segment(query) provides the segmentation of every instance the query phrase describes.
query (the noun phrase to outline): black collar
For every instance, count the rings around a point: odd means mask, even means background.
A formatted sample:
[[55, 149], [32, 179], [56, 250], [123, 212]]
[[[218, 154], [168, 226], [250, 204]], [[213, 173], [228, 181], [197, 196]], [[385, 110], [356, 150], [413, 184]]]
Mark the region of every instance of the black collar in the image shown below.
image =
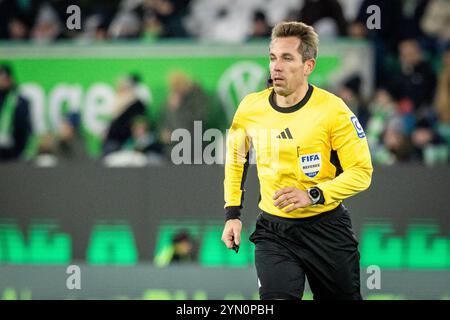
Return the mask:
[[273, 109], [279, 112], [284, 113], [290, 113], [294, 112], [298, 110], [306, 104], [309, 100], [312, 94], [313, 90], [313, 86], [309, 84], [308, 85], [308, 89], [306, 94], [301, 101], [294, 105], [289, 107], [280, 107], [276, 104], [275, 99], [275, 92], [273, 89], [269, 97], [269, 102]]

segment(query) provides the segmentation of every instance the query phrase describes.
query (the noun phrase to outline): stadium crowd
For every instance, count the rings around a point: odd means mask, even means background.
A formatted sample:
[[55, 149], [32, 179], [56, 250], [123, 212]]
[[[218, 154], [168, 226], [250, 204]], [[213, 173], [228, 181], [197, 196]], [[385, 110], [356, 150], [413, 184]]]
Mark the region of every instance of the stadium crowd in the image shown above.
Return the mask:
[[[81, 9], [82, 23], [80, 30], [69, 30], [65, 25], [68, 6], [75, 3], [70, 0], [0, 0], [0, 40], [50, 43], [62, 40], [83, 43], [131, 39], [141, 41], [156, 42], [162, 39], [187, 39], [241, 43], [270, 37], [271, 28], [277, 21], [288, 20], [301, 21], [313, 25], [322, 38], [365, 39], [374, 47], [375, 89], [369, 100], [361, 94], [362, 80], [359, 74], [355, 74], [339, 85], [335, 93], [342, 98], [358, 117], [366, 132], [375, 164], [413, 163], [448, 164], [450, 160], [450, 18], [450, 2], [446, 0], [244, 0], [132, 0], [74, 1]], [[163, 162], [167, 157], [167, 148], [171, 146], [170, 133], [175, 127], [189, 127], [193, 120], [203, 120], [206, 116], [198, 106], [208, 102], [208, 98], [194, 80], [175, 74], [170, 81], [171, 90], [164, 105], [165, 114], [161, 124], [154, 125], [144, 119], [146, 106], [133, 94], [133, 87], [138, 79], [134, 76], [118, 81], [116, 111], [103, 143], [103, 157], [122, 149], [156, 155], [155, 162]], [[0, 72], [0, 160], [17, 159], [25, 146], [24, 137], [30, 133], [30, 125], [27, 118], [26, 101], [18, 98], [17, 118], [12, 129], [4, 119], [13, 117], [6, 94], [14, 88], [13, 73], [8, 66], [1, 66]], [[39, 143], [38, 155], [44, 155], [43, 162], [49, 161], [47, 155], [60, 153], [66, 156], [80, 153], [77, 140], [79, 121], [75, 115], [68, 115], [61, 132], [58, 136], [44, 135]], [[381, 28], [367, 29], [367, 22], [371, 15], [368, 6], [376, 4], [381, 11]], [[17, 144], [11, 143], [16, 138]]]

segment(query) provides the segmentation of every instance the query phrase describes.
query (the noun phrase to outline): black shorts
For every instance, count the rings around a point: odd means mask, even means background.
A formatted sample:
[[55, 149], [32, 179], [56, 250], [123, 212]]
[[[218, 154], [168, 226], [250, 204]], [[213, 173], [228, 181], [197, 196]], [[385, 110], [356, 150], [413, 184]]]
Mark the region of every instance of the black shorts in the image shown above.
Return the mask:
[[320, 299], [339, 299], [358, 300], [362, 299], [360, 292], [360, 275], [358, 243], [352, 229], [351, 221], [347, 209], [341, 204], [337, 208], [313, 217], [297, 219], [282, 218], [263, 212], [259, 214], [256, 224], [256, 229], [249, 238], [255, 245], [255, 262], [258, 280], [260, 299], [301, 299], [303, 294], [306, 276], [315, 300]]

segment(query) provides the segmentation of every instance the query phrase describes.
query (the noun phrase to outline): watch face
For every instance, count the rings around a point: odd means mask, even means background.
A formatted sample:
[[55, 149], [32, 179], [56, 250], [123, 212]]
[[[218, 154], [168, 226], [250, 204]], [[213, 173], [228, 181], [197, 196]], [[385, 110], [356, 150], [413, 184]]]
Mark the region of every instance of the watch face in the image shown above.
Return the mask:
[[318, 190], [316, 189], [311, 189], [310, 192], [311, 197], [315, 199], [319, 197], [320, 195]]

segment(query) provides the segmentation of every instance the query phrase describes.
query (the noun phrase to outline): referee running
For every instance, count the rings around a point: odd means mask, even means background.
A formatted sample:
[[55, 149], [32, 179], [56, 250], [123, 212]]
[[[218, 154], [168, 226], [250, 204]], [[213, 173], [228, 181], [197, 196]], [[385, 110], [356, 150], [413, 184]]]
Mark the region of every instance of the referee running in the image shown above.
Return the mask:
[[312, 27], [300, 22], [284, 22], [274, 26], [270, 47], [270, 72], [273, 86], [263, 91], [247, 95], [241, 102], [236, 112], [228, 135], [224, 187], [226, 221], [222, 238], [228, 248], [239, 246], [242, 226], [240, 219], [244, 192], [243, 187], [248, 166], [250, 145], [254, 147], [260, 188], [259, 212], [255, 231], [249, 238], [255, 245], [255, 262], [261, 299], [302, 299], [306, 276], [315, 299], [340, 299], [357, 300], [361, 299], [358, 243], [353, 232], [350, 217], [341, 201], [368, 188], [373, 170], [368, 146], [363, 129], [355, 116], [340, 98], [307, 82], [315, 66], [318, 50], [318, 36]]

